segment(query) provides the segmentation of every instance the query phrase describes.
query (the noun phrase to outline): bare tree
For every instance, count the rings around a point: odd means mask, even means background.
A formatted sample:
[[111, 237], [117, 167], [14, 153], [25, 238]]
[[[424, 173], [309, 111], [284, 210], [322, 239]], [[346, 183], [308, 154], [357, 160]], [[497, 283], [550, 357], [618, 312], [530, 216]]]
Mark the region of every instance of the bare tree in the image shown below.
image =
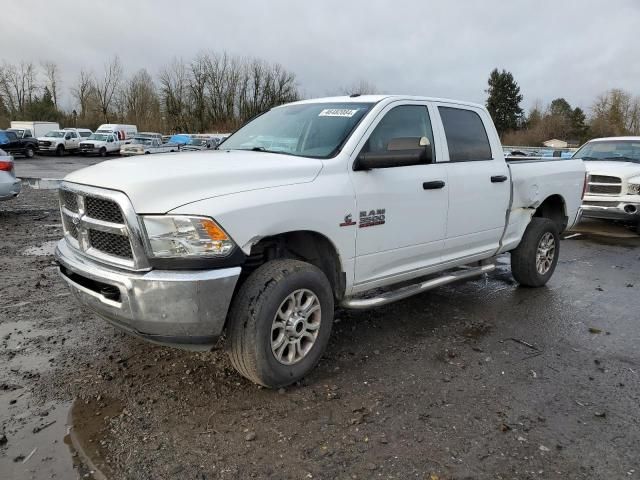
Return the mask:
[[101, 115], [106, 122], [109, 122], [110, 115], [114, 106], [114, 98], [121, 82], [122, 76], [122, 67], [118, 56], [114, 56], [112, 60], [105, 64], [103, 76], [95, 81], [95, 91]]
[[25, 114], [28, 105], [32, 103], [34, 99], [37, 86], [36, 83], [36, 71], [33, 63], [27, 62], [21, 62], [18, 66], [4, 62], [0, 71], [0, 95], [5, 106], [13, 116]]
[[124, 117], [127, 122], [135, 124], [142, 129], [151, 129], [156, 130], [160, 128], [159, 121], [159, 101], [154, 82], [151, 76], [145, 69], [141, 69], [132, 77], [127, 81], [123, 92], [124, 104]]
[[162, 105], [168, 126], [171, 131], [183, 131], [188, 130], [186, 115], [188, 102], [188, 91], [189, 79], [187, 67], [185, 63], [182, 59], [174, 59], [170, 65], [161, 70], [159, 77], [160, 85], [160, 93]]
[[77, 101], [80, 108], [80, 117], [85, 118], [90, 111], [90, 107], [96, 97], [95, 86], [93, 76], [91, 73], [81, 69], [76, 85], [71, 90], [72, 95]]
[[341, 91], [344, 95], [352, 95], [357, 94], [361, 95], [381, 93], [375, 85], [364, 79], [360, 79], [352, 84], [342, 88]]
[[60, 80], [59, 79], [59, 70], [58, 65], [54, 62], [47, 61], [42, 63], [42, 67], [44, 71], [46, 81], [45, 85], [49, 90], [51, 94], [54, 105], [57, 109], [58, 105], [58, 96]]

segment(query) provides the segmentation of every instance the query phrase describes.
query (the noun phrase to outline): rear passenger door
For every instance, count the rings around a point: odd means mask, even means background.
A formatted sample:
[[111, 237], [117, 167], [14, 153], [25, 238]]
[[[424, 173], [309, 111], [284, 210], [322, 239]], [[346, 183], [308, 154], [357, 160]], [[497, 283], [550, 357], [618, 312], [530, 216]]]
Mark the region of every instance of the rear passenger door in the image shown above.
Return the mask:
[[[448, 160], [447, 167], [449, 202], [447, 225], [442, 261], [447, 261], [482, 256], [497, 248], [504, 229], [510, 196], [510, 184], [509, 171], [501, 153], [495, 149], [500, 145], [489, 117], [485, 110], [476, 107], [441, 103], [438, 107], [439, 116], [446, 141], [446, 147]], [[489, 135], [494, 136], [493, 141], [489, 141]]]

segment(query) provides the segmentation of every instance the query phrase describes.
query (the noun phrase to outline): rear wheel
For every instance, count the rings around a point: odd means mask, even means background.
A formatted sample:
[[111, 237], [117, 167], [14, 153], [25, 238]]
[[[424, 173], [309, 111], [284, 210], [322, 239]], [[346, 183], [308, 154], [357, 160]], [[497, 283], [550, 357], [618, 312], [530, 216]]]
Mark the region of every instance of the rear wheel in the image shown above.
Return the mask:
[[275, 260], [266, 263], [253, 272], [241, 287], [235, 298], [230, 311], [226, 347], [233, 366], [241, 375], [254, 382], [270, 388], [284, 387], [300, 379], [313, 369], [321, 358], [329, 339], [333, 320], [334, 306], [332, 289], [324, 273], [313, 265], [297, 260]]
[[556, 267], [560, 248], [558, 229], [556, 223], [546, 218], [533, 217], [529, 224], [518, 247], [511, 252], [511, 267], [514, 278], [522, 285], [530, 287], [539, 287], [545, 285], [551, 277]]
[[58, 145], [58, 146], [56, 149], [56, 155], [59, 157], [63, 156], [65, 152], [65, 147], [62, 145]]

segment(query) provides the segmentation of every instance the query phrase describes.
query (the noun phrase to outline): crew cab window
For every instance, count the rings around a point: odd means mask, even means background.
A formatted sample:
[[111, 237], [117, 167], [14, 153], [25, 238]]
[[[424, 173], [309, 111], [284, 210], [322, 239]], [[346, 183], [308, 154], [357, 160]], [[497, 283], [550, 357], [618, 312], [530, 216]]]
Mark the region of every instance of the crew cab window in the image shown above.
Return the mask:
[[389, 143], [392, 139], [401, 138], [419, 138], [426, 137], [429, 141], [432, 152], [432, 158], [435, 158], [432, 129], [429, 114], [426, 106], [408, 105], [402, 105], [394, 108], [388, 112], [375, 128], [364, 146], [361, 152], [383, 152], [388, 150]]
[[469, 161], [492, 160], [492, 154], [490, 145], [486, 131], [480, 116], [475, 112], [463, 109], [447, 107], [439, 107], [438, 109], [441, 117], [445, 132], [449, 153], [449, 158], [451, 162]]

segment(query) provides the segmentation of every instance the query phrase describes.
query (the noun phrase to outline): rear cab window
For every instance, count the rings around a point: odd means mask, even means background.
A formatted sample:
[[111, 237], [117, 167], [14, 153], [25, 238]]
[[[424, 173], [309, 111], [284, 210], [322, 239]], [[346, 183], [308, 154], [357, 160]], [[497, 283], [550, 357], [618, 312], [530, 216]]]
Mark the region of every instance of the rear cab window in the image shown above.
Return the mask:
[[480, 116], [475, 111], [461, 108], [440, 106], [438, 108], [444, 129], [449, 152], [449, 162], [480, 161], [493, 160], [491, 147], [485, 127]]

